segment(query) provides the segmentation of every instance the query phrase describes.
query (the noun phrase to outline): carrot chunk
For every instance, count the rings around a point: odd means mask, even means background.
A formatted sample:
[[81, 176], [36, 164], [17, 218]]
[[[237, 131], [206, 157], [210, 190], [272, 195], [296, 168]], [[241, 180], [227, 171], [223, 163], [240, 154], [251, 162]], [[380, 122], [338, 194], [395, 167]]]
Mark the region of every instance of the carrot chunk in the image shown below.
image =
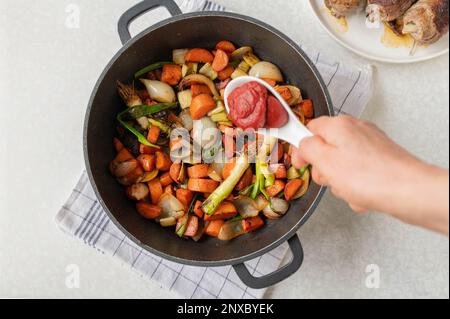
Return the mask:
[[236, 49], [236, 48], [232, 42], [226, 40], [222, 40], [216, 44], [216, 50], [222, 50], [229, 54], [233, 53]]
[[157, 178], [154, 179], [147, 183], [150, 191], [151, 199], [151, 200], [153, 204], [158, 204], [160, 198], [163, 193], [163, 191], [161, 183], [159, 179]]
[[276, 179], [283, 179], [287, 178], [287, 172], [286, 168], [284, 164], [271, 164], [270, 167], [270, 171], [274, 173]]
[[259, 216], [255, 216], [257, 217], [253, 217], [242, 220], [242, 222], [243, 228], [246, 233], [253, 231], [262, 227], [263, 225], [264, 227], [264, 222], [262, 218]]
[[176, 198], [185, 206], [186, 210], [187, 211], [192, 200], [193, 196], [193, 192], [187, 189], [183, 189], [181, 188], [176, 190]]
[[268, 196], [270, 197], [274, 197], [280, 193], [285, 187], [285, 182], [282, 180], [275, 180], [274, 184], [273, 185], [268, 187], [265, 189]]
[[149, 129], [147, 137], [147, 139], [150, 143], [155, 144], [157, 143], [160, 133], [161, 129], [158, 127], [154, 125], [152, 125]]
[[263, 80], [270, 85], [270, 86], [275, 87], [277, 82], [274, 80], [266, 78], [262, 78], [262, 80]]
[[212, 95], [212, 94], [210, 90], [206, 85], [202, 84], [195, 84], [195, 83], [191, 85], [191, 90], [192, 96], [193, 98], [201, 94], [207, 94]]
[[205, 49], [199, 48], [196, 48], [189, 50], [185, 57], [185, 61], [187, 62], [202, 63], [212, 63], [214, 59], [214, 57], [212, 53]]
[[184, 236], [191, 237], [195, 236], [197, 234], [199, 223], [198, 217], [194, 215], [190, 215], [192, 216], [189, 216], [184, 234]]
[[153, 147], [148, 146], [143, 144], [140, 144], [139, 151], [142, 154], [155, 154], [158, 150], [159, 152], [159, 148]]
[[161, 81], [173, 86], [177, 85], [180, 81], [182, 77], [182, 71], [180, 66], [179, 65], [171, 64], [167, 64], [163, 66], [163, 69], [161, 77]]
[[160, 180], [162, 187], [165, 187], [173, 183], [173, 179], [170, 177], [170, 173], [169, 172], [165, 172], [167, 173], [162, 174], [160, 178]]
[[169, 171], [172, 164], [171, 160], [169, 155], [163, 152], [158, 151], [157, 153], [156, 151], [156, 168], [161, 171]]
[[156, 159], [155, 155], [154, 155], [143, 154], [139, 155], [137, 159], [142, 167], [146, 172], [150, 172], [154, 170], [155, 166]]
[[154, 219], [160, 216], [162, 210], [159, 206], [150, 204], [145, 202], [139, 202], [136, 204], [136, 208], [140, 215], [148, 219]]
[[179, 183], [179, 177], [182, 166], [181, 164], [177, 163], [173, 163], [170, 168], [169, 172], [171, 179], [177, 183]]
[[223, 220], [235, 217], [237, 214], [237, 210], [235, 206], [230, 202], [224, 202], [221, 203], [214, 214], [212, 215], [205, 214], [204, 216], [204, 220], [207, 221], [219, 220]]
[[218, 78], [222, 81], [223, 81], [231, 77], [231, 74], [235, 71], [234, 67], [230, 66], [225, 67], [227, 68], [222, 69], [224, 70], [218, 72]]
[[191, 116], [193, 120], [197, 120], [200, 119], [205, 116], [209, 112], [216, 107], [216, 103], [210, 94], [200, 94], [193, 98], [191, 103], [190, 110]]
[[312, 100], [308, 99], [304, 99], [300, 104], [300, 107], [302, 111], [306, 118], [310, 118], [309, 119], [314, 117], [314, 111], [313, 104]]
[[229, 60], [228, 56], [226, 52], [220, 49], [219, 48], [216, 52], [212, 65], [212, 68], [217, 72], [219, 72], [225, 69], [227, 66], [229, 62]]
[[208, 177], [209, 164], [199, 164], [197, 165], [192, 166], [188, 168], [187, 169], [187, 173], [190, 178], [203, 178]]
[[218, 237], [218, 235], [224, 223], [224, 220], [214, 220], [210, 222], [205, 226], [205, 231], [204, 229], [205, 234], [206, 234], [212, 237]]
[[133, 155], [125, 148], [124, 148], [119, 151], [119, 152], [116, 156], [114, 160], [115, 162], [120, 163], [124, 162], [131, 159], [134, 159]]
[[211, 179], [202, 179], [190, 178], [188, 182], [188, 189], [194, 192], [208, 193], [212, 193], [219, 185], [219, 182], [217, 182]]
[[280, 87], [276, 88], [277, 91], [280, 95], [285, 101], [289, 101], [292, 97], [292, 94], [289, 88], [287, 87]]
[[204, 213], [202, 209], [201, 210], [201, 206], [203, 202], [199, 200], [197, 200], [194, 206], [194, 212], [198, 217], [203, 218]]
[[238, 183], [235, 188], [238, 191], [240, 191], [252, 184], [253, 177], [253, 173], [251, 169], [252, 168], [248, 168]]
[[301, 179], [291, 179], [285, 186], [284, 195], [286, 200], [291, 200], [300, 188], [303, 182]]

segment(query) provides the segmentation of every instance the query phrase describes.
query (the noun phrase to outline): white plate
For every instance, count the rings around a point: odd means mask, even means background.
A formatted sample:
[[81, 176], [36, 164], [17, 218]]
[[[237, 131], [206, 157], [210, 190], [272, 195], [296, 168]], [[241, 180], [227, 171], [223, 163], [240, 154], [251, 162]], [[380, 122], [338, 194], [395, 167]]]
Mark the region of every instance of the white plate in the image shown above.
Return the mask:
[[330, 15], [324, 4], [324, 0], [309, 0], [310, 7], [320, 23], [331, 36], [340, 44], [354, 52], [366, 58], [383, 62], [396, 63], [410, 63], [428, 60], [444, 54], [449, 51], [449, 35], [447, 34], [437, 42], [427, 47], [419, 47], [416, 51], [414, 55], [410, 56], [410, 48], [406, 47], [391, 48], [384, 45], [381, 41], [384, 32], [384, 28], [374, 29], [367, 28], [365, 22], [365, 14], [362, 12], [347, 17], [348, 28], [346, 32], [344, 27], [338, 23], [337, 19]]

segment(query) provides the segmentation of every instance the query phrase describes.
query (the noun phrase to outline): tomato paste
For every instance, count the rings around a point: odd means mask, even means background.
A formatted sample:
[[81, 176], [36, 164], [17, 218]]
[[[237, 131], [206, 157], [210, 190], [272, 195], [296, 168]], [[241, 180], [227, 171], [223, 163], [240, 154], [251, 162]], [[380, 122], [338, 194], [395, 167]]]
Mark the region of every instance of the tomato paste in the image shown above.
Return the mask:
[[257, 82], [253, 81], [254, 82], [249, 82], [233, 90], [228, 97], [229, 117], [233, 124], [244, 130], [250, 128], [254, 129], [263, 128], [278, 128], [284, 126], [288, 120], [288, 115], [282, 104], [273, 96], [272, 96], [264, 86]]
[[267, 100], [266, 125], [267, 128], [279, 128], [285, 125], [288, 121], [288, 115], [285, 109], [279, 100], [272, 95], [269, 95]]

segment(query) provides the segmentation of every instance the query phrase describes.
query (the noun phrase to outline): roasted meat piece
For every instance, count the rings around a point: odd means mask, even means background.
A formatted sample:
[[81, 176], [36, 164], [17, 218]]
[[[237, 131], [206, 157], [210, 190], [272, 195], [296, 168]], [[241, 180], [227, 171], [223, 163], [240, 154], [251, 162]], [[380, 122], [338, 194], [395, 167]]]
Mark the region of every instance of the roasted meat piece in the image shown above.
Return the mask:
[[413, 4], [417, 0], [368, 0], [366, 11], [367, 17], [370, 22], [387, 22], [392, 21], [402, 16]]
[[449, 31], [449, 0], [420, 0], [412, 6], [405, 14], [403, 18], [403, 26], [402, 30], [403, 34], [410, 34], [420, 45], [428, 45], [436, 42]]
[[364, 0], [325, 0], [325, 4], [330, 10], [333, 15], [338, 18], [342, 17], [357, 10], [361, 4]]

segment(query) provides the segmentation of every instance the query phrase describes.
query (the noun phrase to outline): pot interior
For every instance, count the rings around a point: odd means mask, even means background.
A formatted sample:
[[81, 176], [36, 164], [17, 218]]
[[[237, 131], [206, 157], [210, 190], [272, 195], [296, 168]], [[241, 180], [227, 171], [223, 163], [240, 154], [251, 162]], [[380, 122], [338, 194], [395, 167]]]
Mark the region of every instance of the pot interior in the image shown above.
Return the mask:
[[289, 212], [279, 221], [268, 221], [264, 228], [228, 242], [223, 242], [213, 238], [206, 238], [197, 243], [191, 240], [184, 240], [177, 237], [172, 228], [163, 228], [154, 222], [145, 220], [136, 212], [134, 203], [126, 198], [124, 190], [109, 173], [108, 165], [115, 155], [112, 140], [115, 135], [116, 121], [114, 116], [125, 107], [116, 92], [116, 81], [131, 82], [135, 71], [154, 62], [171, 60], [171, 53], [173, 49], [189, 47], [213, 48], [219, 40], [227, 39], [239, 46], [252, 46], [255, 52], [261, 59], [270, 61], [278, 65], [289, 82], [300, 87], [304, 96], [314, 101], [316, 116], [329, 115], [329, 104], [325, 93], [311, 68], [299, 52], [279, 35], [253, 20], [247, 20], [243, 17], [223, 14], [203, 14], [177, 17], [170, 22], [164, 22], [152, 31], [149, 29], [127, 44], [127, 48], [119, 52], [105, 71], [98, 83], [91, 99], [90, 112], [87, 116], [85, 135], [85, 152], [90, 168], [91, 178], [98, 195], [115, 220], [138, 243], [150, 251], [175, 261], [193, 264], [216, 265], [241, 262], [254, 257], [269, 245], [273, 246], [289, 238], [298, 227], [320, 193], [320, 187], [313, 183], [308, 192], [303, 198], [292, 203]]

